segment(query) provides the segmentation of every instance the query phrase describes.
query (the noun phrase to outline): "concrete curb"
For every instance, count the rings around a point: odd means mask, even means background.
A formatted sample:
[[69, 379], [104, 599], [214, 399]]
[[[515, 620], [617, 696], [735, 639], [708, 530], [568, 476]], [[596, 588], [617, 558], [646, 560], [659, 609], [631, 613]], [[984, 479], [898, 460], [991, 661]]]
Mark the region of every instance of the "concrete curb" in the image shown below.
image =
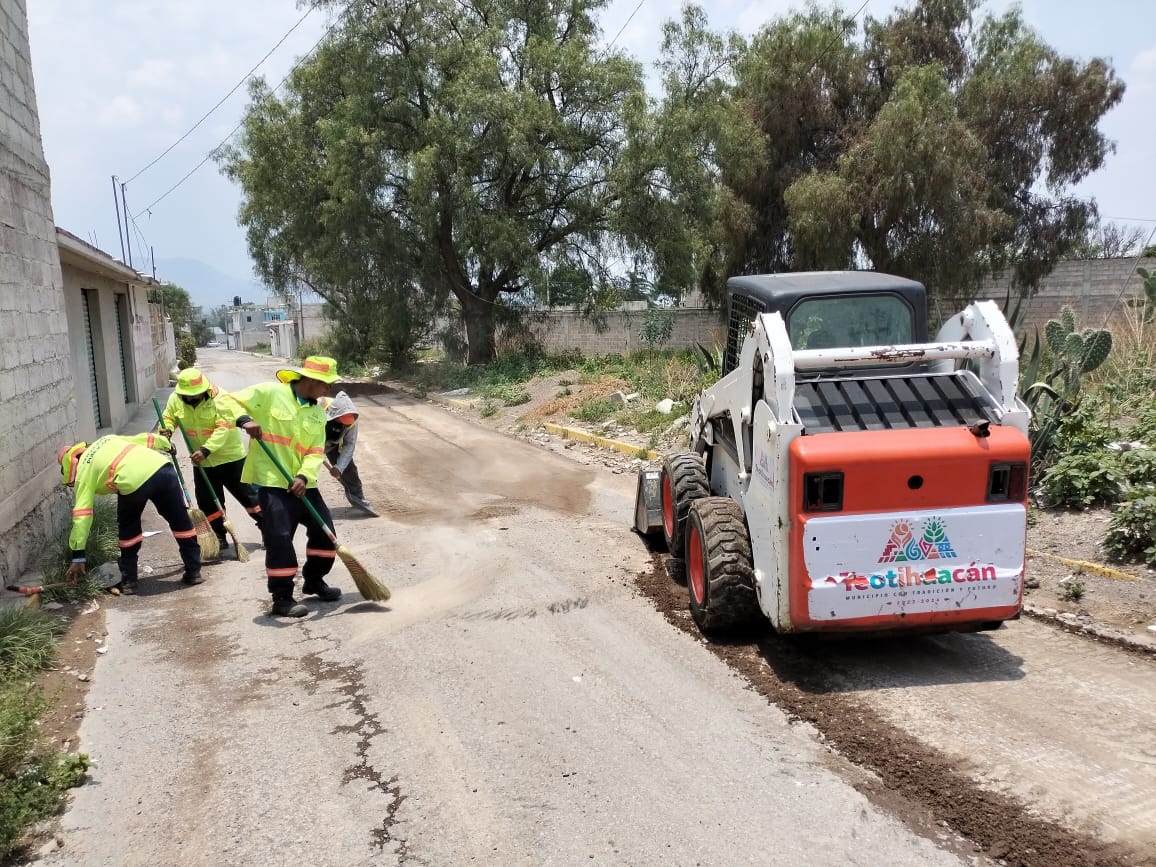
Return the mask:
[[1026, 553], [1030, 556], [1039, 557], [1090, 573], [1115, 580], [1134, 582], [1146, 580], [1113, 568], [1089, 561], [1077, 560], [1031, 549], [1027, 549]]
[[548, 432], [563, 438], [596, 445], [602, 447], [611, 449], [632, 457], [642, 458], [641, 452], [645, 452], [645, 460], [653, 460], [658, 457], [658, 453], [645, 447], [596, 435], [580, 429], [544, 422], [543, 426]]
[[1124, 633], [1096, 623], [1088, 618], [1081, 618], [1076, 615], [1024, 602], [1023, 613], [1033, 619], [1046, 623], [1073, 634], [1112, 645], [1124, 650], [1151, 657], [1156, 657], [1156, 644], [1138, 640]]

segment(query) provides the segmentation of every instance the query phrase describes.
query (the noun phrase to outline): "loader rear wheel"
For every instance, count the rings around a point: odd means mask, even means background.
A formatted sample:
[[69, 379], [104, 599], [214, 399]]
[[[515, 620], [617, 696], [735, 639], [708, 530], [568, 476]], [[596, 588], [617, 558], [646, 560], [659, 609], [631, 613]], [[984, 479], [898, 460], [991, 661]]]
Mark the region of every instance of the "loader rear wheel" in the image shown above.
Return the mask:
[[695, 621], [703, 632], [707, 633], [724, 628], [751, 625], [761, 616], [755, 585], [750, 542], [742, 511], [738, 503], [728, 497], [705, 497], [694, 501], [689, 512], [686, 537], [686, 557], [690, 610]]
[[678, 453], [668, 457], [662, 466], [662, 497], [663, 535], [668, 549], [673, 557], [681, 557], [684, 550], [687, 515], [693, 501], [709, 495], [709, 484], [704, 463], [698, 455], [693, 453]]

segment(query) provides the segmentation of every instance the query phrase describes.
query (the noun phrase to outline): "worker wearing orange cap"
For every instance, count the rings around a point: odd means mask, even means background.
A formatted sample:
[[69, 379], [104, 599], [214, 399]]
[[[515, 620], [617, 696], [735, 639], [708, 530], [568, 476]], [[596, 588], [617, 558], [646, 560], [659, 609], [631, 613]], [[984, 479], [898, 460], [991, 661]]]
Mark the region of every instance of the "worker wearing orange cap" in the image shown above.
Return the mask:
[[117, 494], [118, 533], [120, 552], [119, 565], [122, 581], [118, 586], [123, 594], [135, 594], [138, 580], [138, 556], [143, 538], [141, 516], [145, 506], [150, 500], [168, 524], [177, 541], [184, 566], [183, 582], [187, 584], [202, 584], [200, 552], [196, 533], [188, 513], [179, 481], [169, 457], [172, 447], [170, 441], [159, 435], [145, 433], [133, 436], [106, 435], [89, 444], [82, 442], [61, 448], [57, 456], [62, 474], [62, 483], [75, 489], [69, 545], [73, 557], [66, 576], [75, 580], [86, 572], [86, 542], [91, 531], [95, 496]]

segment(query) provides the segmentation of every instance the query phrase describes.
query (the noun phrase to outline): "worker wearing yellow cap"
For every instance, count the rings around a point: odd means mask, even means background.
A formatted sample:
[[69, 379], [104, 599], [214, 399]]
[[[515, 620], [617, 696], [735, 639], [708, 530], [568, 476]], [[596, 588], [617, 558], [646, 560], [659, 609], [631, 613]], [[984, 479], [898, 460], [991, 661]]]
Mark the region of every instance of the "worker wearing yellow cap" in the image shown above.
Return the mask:
[[198, 507], [204, 512], [219, 540], [222, 551], [228, 546], [223, 508], [226, 488], [253, 519], [259, 530], [261, 525], [261, 508], [251, 487], [241, 480], [245, 457], [240, 431], [229, 421], [221, 417], [216, 401], [219, 389], [197, 368], [186, 368], [178, 374], [176, 388], [169, 398], [164, 409], [162, 435], [171, 437], [179, 421], [192, 446], [191, 460], [205, 471], [194, 473], [194, 489]]
[[183, 582], [187, 584], [202, 584], [200, 552], [196, 533], [188, 513], [179, 481], [169, 457], [172, 447], [169, 440], [159, 435], [145, 433], [133, 436], [106, 435], [89, 444], [82, 442], [61, 448], [57, 456], [61, 469], [63, 484], [75, 489], [69, 545], [73, 557], [66, 576], [74, 580], [86, 572], [85, 551], [93, 520], [95, 496], [116, 494], [120, 554], [119, 565], [122, 581], [118, 586], [123, 594], [135, 594], [138, 580], [138, 555], [143, 539], [141, 516], [146, 504], [151, 501], [168, 524], [177, 541], [184, 566]]
[[298, 562], [293, 542], [298, 525], [306, 524], [306, 558], [301, 570], [302, 592], [328, 602], [340, 599], [341, 590], [324, 582], [336, 557], [336, 547], [303, 506], [302, 499], [308, 500], [330, 528], [334, 522], [317, 486], [317, 477], [324, 460], [326, 414], [317, 401], [328, 394], [331, 384], [339, 379], [334, 359], [321, 356], [308, 356], [300, 367], [277, 371], [277, 382], [260, 383], [237, 392], [219, 395], [217, 399], [223, 416], [252, 437], [265, 443], [294, 479], [290, 485], [261, 447], [250, 446], [242, 474], [242, 481], [255, 485], [261, 512], [267, 582], [274, 616], [302, 617], [309, 609], [295, 601], [293, 594]]

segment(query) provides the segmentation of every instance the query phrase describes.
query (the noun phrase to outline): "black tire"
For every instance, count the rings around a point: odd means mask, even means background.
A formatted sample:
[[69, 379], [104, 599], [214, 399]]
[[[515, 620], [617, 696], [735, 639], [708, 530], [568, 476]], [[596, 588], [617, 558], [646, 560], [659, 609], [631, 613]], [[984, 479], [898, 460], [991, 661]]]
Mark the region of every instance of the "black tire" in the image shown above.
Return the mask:
[[687, 517], [692, 501], [710, 495], [709, 484], [704, 463], [698, 455], [693, 453], [678, 453], [668, 457], [663, 465], [661, 483], [664, 540], [672, 556], [681, 557], [684, 549]]
[[739, 503], [727, 497], [707, 497], [695, 500], [690, 509], [686, 531], [686, 562], [689, 603], [693, 618], [704, 634], [726, 628], [754, 625], [762, 615], [755, 587], [750, 540]]

